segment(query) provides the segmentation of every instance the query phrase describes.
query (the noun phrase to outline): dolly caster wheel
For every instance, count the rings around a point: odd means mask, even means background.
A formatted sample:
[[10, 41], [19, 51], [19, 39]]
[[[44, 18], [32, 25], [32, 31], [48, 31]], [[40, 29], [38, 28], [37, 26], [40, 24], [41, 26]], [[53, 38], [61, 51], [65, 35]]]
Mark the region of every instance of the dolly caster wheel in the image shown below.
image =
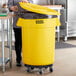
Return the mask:
[[42, 70], [41, 72], [40, 70], [39, 74], [43, 74]]
[[35, 67], [31, 67], [31, 70], [35, 69], [33, 68]]
[[53, 72], [53, 68], [49, 68], [49, 71], [52, 72]]
[[27, 72], [30, 73], [31, 71], [30, 67], [29, 69], [28, 67]]
[[41, 69], [40, 68], [39, 74], [42, 75], [43, 74], [43, 70]]
[[27, 72], [30, 72], [30, 70], [27, 70]]

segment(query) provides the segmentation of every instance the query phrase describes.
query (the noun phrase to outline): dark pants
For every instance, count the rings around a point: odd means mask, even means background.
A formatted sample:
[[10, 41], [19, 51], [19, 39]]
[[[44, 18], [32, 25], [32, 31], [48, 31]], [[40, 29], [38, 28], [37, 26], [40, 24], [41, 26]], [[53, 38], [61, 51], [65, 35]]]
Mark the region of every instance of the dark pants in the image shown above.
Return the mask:
[[12, 28], [14, 29], [15, 41], [15, 46], [16, 56], [16, 60], [19, 64], [21, 61], [21, 56], [22, 44], [22, 39], [21, 28]]

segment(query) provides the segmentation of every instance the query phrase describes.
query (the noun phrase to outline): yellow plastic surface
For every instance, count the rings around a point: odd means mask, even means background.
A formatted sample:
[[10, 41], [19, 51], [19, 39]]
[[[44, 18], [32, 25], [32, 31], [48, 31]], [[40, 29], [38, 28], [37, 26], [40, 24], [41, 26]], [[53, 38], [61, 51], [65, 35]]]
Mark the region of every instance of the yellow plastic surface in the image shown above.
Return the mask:
[[39, 66], [37, 65], [49, 65], [54, 63], [54, 57], [55, 43], [55, 28], [53, 27], [51, 28], [41, 28], [37, 29], [33, 28], [34, 29], [28, 28], [29, 29], [23, 28], [22, 29], [22, 41], [23, 39], [22, 44], [22, 62], [25, 64], [32, 65], [36, 66], [35, 65]]
[[22, 8], [29, 11], [42, 14], [53, 15], [60, 15], [60, 13], [52, 9], [39, 5], [30, 3], [21, 2], [19, 3]]
[[58, 19], [59, 18], [44, 19], [25, 19], [19, 18], [18, 23], [17, 21], [17, 26], [21, 26], [22, 28], [22, 60], [24, 64], [36, 66], [49, 65], [54, 63], [54, 55], [55, 51], [54, 53], [55, 47], [55, 26], [60, 25], [60, 23]]
[[[60, 22], [58, 18], [53, 18], [41, 19], [27, 19], [19, 18], [17, 22], [17, 26], [21, 26], [21, 27], [25, 28], [29, 27], [27, 28], [46, 28], [44, 27], [48, 28], [49, 27], [60, 26]], [[41, 23], [38, 23], [39, 22]]]

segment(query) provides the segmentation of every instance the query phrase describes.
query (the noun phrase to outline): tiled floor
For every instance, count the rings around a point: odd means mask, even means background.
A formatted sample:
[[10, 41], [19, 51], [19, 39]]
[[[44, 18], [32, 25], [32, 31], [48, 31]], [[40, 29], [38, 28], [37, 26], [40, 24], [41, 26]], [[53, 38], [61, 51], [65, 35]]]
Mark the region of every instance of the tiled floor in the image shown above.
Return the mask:
[[[20, 67], [16, 67], [15, 64], [15, 52], [13, 49], [13, 64], [11, 65], [13, 65], [11, 69], [10, 69], [8, 65], [10, 64], [7, 64], [6, 67], [6, 72], [4, 73], [3, 74], [0, 67], [0, 76], [76, 76], [76, 47], [70, 48], [71, 47], [67, 48], [57, 49], [55, 51], [55, 58], [54, 69], [53, 73], [48, 72], [48, 68], [43, 75], [39, 75], [38, 72], [28, 73], [25, 71], [26, 69], [24, 66]], [[71, 44], [76, 45], [76, 40], [70, 40], [65, 43], [67, 43]], [[7, 50], [6, 48], [6, 52], [7, 54]]]

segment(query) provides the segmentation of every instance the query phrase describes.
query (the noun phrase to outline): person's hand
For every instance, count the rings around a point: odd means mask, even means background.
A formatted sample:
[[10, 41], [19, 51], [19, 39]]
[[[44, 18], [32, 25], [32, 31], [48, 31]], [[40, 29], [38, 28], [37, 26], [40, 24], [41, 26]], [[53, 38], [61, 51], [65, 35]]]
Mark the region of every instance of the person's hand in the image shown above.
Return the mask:
[[9, 9], [15, 12], [18, 11], [18, 7], [17, 6], [13, 6]]
[[23, 2], [28, 3], [28, 0], [24, 0], [20, 1]]

